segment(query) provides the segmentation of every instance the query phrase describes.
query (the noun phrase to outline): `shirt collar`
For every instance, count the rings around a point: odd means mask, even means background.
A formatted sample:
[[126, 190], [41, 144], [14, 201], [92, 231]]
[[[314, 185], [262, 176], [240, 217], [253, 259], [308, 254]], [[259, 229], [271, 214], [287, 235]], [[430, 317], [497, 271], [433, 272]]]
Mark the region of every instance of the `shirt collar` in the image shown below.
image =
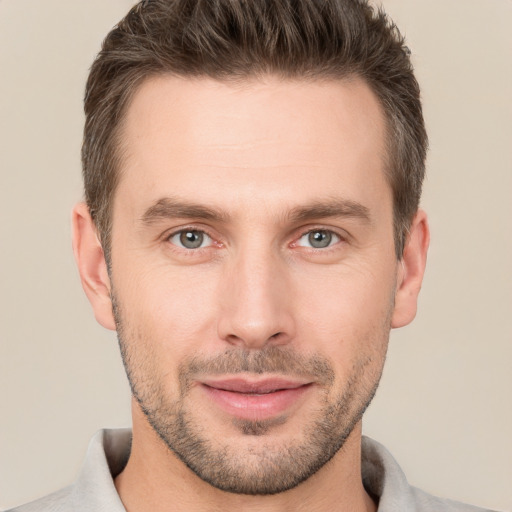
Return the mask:
[[[130, 429], [103, 429], [96, 433], [89, 445], [85, 462], [78, 478], [72, 488], [70, 499], [74, 505], [73, 510], [81, 510], [86, 502], [88, 510], [103, 510], [111, 512], [126, 512], [114, 484], [114, 479], [124, 468], [130, 455], [132, 435]], [[404, 474], [397, 463], [388, 451], [380, 444], [367, 437], [363, 436], [362, 441], [362, 478], [366, 490], [378, 504], [378, 512], [393, 512], [397, 510], [414, 511], [414, 499], [410, 487]]]

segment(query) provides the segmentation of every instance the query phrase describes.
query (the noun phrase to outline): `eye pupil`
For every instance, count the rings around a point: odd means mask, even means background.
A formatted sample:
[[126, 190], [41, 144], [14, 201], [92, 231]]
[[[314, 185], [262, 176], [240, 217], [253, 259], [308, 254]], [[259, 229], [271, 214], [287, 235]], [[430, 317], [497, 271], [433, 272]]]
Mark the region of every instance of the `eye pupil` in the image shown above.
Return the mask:
[[315, 248], [324, 248], [329, 246], [332, 240], [332, 234], [327, 231], [313, 231], [308, 235], [310, 245]]
[[183, 246], [190, 249], [194, 249], [200, 247], [204, 240], [204, 236], [202, 232], [196, 231], [185, 231], [180, 234], [180, 241]]

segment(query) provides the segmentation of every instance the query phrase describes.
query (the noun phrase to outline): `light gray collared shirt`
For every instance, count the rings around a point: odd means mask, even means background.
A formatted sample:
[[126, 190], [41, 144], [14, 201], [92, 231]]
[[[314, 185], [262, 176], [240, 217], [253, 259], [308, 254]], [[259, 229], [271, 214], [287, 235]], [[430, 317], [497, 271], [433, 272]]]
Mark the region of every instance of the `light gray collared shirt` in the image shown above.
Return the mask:
[[[131, 445], [131, 429], [104, 429], [96, 433], [90, 443], [84, 465], [76, 481], [70, 486], [31, 503], [13, 509], [7, 512], [126, 512], [114, 485], [114, 479], [123, 469], [129, 457]], [[365, 488], [374, 499], [378, 501], [378, 512], [493, 512], [464, 504], [435, 497], [409, 485], [405, 476], [395, 460], [383, 446], [367, 437], [363, 437], [362, 446], [362, 475]]]

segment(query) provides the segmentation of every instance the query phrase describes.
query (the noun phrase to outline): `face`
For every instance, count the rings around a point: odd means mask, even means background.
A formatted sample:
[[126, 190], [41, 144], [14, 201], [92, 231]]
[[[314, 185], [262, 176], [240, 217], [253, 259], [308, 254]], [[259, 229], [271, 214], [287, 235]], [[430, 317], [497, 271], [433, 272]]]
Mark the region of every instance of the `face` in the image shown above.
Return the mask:
[[[312, 475], [336, 454], [361, 418], [374, 393], [381, 374], [391, 326], [404, 318], [398, 290], [403, 286], [403, 273], [394, 253], [391, 190], [385, 178], [385, 125], [379, 105], [371, 90], [361, 81], [310, 83], [269, 79], [236, 86], [203, 79], [194, 81], [163, 77], [147, 81], [136, 94], [127, 112], [123, 133], [123, 159], [120, 183], [114, 201], [110, 284], [120, 345], [133, 393], [147, 421], [173, 453], [203, 480], [222, 490], [250, 494], [270, 494], [292, 488]], [[107, 316], [96, 313], [101, 322], [110, 326]]]

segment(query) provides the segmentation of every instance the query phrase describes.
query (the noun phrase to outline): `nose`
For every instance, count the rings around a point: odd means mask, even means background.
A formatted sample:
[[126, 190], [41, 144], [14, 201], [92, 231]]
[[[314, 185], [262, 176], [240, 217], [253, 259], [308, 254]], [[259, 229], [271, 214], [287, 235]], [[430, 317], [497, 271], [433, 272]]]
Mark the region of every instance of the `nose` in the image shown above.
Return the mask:
[[249, 349], [261, 349], [269, 344], [282, 345], [289, 343], [295, 337], [295, 323], [292, 311], [292, 292], [287, 276], [286, 263], [269, 251], [246, 251], [233, 261], [223, 278], [219, 299], [220, 313], [218, 320], [218, 334], [221, 339], [232, 345]]

